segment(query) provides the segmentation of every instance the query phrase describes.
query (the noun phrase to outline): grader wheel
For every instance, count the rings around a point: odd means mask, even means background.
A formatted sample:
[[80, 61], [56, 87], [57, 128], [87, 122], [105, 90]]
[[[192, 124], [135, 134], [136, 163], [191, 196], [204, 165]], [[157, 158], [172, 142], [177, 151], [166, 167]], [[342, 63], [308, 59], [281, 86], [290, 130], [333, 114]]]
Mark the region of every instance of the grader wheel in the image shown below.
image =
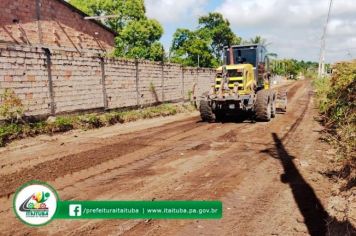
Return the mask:
[[277, 111], [276, 104], [277, 94], [276, 92], [272, 90], [270, 93], [271, 105], [271, 117], [274, 118], [276, 117]]
[[201, 117], [204, 122], [214, 122], [216, 119], [216, 117], [211, 108], [208, 101], [204, 100], [201, 100], [200, 103], [200, 113]]
[[278, 103], [277, 108], [278, 110], [285, 113], [287, 110], [287, 102], [288, 104], [287, 92], [285, 91], [279, 91], [277, 99], [277, 105]]
[[271, 120], [272, 116], [272, 109], [270, 91], [266, 90], [261, 90], [257, 92], [257, 98], [255, 106], [255, 111], [256, 119], [260, 121], [265, 121], [267, 122]]

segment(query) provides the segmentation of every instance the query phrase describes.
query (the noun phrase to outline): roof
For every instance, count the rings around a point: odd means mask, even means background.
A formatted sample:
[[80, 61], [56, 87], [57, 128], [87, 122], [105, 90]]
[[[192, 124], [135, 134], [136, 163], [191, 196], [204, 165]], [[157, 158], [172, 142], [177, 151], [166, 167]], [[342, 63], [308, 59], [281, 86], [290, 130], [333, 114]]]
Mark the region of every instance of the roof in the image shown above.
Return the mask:
[[[235, 64], [233, 65], [227, 65], [225, 66], [227, 70], [240, 69], [246, 69], [244, 68], [249, 67], [253, 68], [254, 67], [250, 64]], [[215, 70], [219, 71], [222, 71], [224, 66], [220, 66], [220, 67]]]
[[[264, 45], [260, 44], [244, 44], [240, 45], [232, 45], [231, 48], [247, 48], [251, 47], [255, 48], [260, 47], [265, 47]], [[228, 49], [231, 47], [225, 46], [224, 49]]]
[[[83, 21], [84, 19], [84, 17], [88, 17], [89, 15], [80, 10], [72, 5], [66, 1], [64, 0], [55, 0], [66, 6], [75, 12], [79, 14], [83, 17]], [[118, 33], [105, 25], [96, 20], [92, 19], [88, 19], [88, 21], [90, 21], [103, 28], [116, 36], [118, 36]]]

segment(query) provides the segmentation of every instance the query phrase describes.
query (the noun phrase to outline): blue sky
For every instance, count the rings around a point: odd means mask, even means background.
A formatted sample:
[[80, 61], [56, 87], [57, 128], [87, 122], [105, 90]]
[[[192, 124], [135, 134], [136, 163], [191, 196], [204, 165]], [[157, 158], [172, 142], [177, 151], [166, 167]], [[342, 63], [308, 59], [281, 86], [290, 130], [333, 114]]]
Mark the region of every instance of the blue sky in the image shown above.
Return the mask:
[[[175, 14], [171, 14], [172, 18], [166, 16], [162, 18], [160, 12], [165, 10], [163, 9], [157, 10], [162, 3], [162, 2], [166, 2], [169, 7], [168, 11], [174, 11], [174, 6], [181, 3], [177, 1], [169, 1], [146, 0], [146, 5], [149, 17], [159, 20], [164, 27], [165, 32], [161, 40], [167, 50], [169, 48], [172, 40], [172, 36], [177, 28], [182, 28], [195, 29], [198, 25], [198, 17], [207, 13], [215, 11], [222, 2], [221, 0], [213, 1], [198, 1], [196, 6], [199, 10], [198, 12], [190, 11], [194, 6], [191, 9], [189, 5], [184, 6], [184, 4], [181, 9], [183, 10], [183, 17], [175, 18]], [[188, 0], [184, 2], [189, 2]]]
[[[220, 12], [230, 21], [232, 29], [237, 35], [247, 39], [260, 35], [265, 38], [270, 43], [269, 50], [277, 53], [280, 58], [292, 58], [316, 61], [319, 59], [320, 39], [325, 21], [329, 2], [328, 0], [216, 0], [145, 0], [147, 15], [151, 18], [159, 20], [165, 29], [165, 33], [161, 40], [167, 50], [168, 49], [172, 39], [173, 34], [177, 28], [186, 28], [193, 29], [197, 27], [197, 21], [199, 17], [213, 11]], [[356, 5], [353, 0], [336, 0], [334, 4], [328, 31], [326, 61], [333, 62], [341, 60], [348, 60], [356, 57], [356, 24]]]
[[[222, 0], [218, 0], [214, 1], [213, 0], [201, 1], [196, 1], [196, 5], [194, 7], [194, 2], [195, 1], [185, 1], [183, 0], [183, 4], [178, 1], [162, 0], [146, 0], [146, 6], [148, 13], [147, 13], [149, 17], [154, 18], [160, 21], [164, 28], [165, 32], [161, 40], [167, 50], [169, 49], [172, 40], [172, 36], [177, 28], [182, 28], [195, 29], [198, 25], [198, 17], [207, 13], [215, 11], [222, 3]], [[181, 11], [182, 17], [174, 17], [179, 13], [171, 14], [171, 18], [167, 16], [161, 16], [161, 11], [165, 10], [158, 7], [164, 5], [168, 5], [168, 9], [164, 8], [170, 12], [174, 11], [174, 6], [180, 5], [178, 4], [182, 4]], [[194, 12], [195, 9], [200, 9], [196, 12]], [[193, 3], [184, 5], [184, 3], [189, 3]]]

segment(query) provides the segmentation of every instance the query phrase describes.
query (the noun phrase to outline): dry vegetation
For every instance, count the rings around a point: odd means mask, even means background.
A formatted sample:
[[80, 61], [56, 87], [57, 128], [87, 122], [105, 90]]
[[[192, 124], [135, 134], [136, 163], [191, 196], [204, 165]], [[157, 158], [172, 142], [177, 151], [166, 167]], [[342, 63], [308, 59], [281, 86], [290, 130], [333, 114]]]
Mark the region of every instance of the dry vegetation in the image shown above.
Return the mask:
[[331, 171], [332, 175], [346, 179], [348, 183], [342, 188], [346, 189], [350, 189], [355, 186], [356, 176], [355, 170], [356, 164], [356, 88], [356, 60], [349, 62], [344, 62], [336, 64], [331, 78], [315, 79], [315, 86], [317, 90], [317, 95], [319, 102], [319, 106], [322, 116], [322, 121], [326, 128], [326, 132], [325, 139], [332, 144], [337, 150], [337, 158], [335, 161], [337, 171]]

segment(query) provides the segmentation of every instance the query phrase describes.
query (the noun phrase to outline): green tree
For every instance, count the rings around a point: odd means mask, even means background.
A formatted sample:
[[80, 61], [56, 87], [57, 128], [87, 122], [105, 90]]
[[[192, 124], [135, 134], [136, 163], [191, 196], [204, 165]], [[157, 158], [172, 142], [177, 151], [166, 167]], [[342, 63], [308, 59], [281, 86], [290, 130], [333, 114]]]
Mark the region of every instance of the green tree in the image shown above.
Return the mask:
[[145, 19], [137, 21], [132, 21], [121, 31], [116, 39], [116, 46], [115, 55], [119, 57], [137, 58], [154, 60], [158, 61], [163, 59], [164, 52], [163, 47], [158, 41], [161, 37], [163, 33], [163, 29], [159, 22], [155, 20], [151, 19]]
[[240, 44], [241, 39], [233, 33], [230, 27], [230, 23], [219, 13], [210, 13], [206, 16], [199, 18], [199, 26], [197, 30], [193, 31], [186, 29], [177, 29], [173, 36], [172, 45], [170, 49], [170, 53], [171, 61], [185, 65], [190, 66], [215, 67], [218, 66], [221, 61], [222, 51], [224, 46], [229, 46], [235, 44]]
[[215, 58], [220, 59], [222, 55], [223, 48], [226, 46], [230, 46], [235, 44], [240, 44], [241, 38], [237, 37], [233, 32], [230, 27], [230, 22], [226, 19], [224, 19], [223, 15], [219, 13], [210, 13], [206, 16], [199, 17], [199, 28], [198, 32], [201, 37], [211, 41], [211, 45], [210, 46], [215, 57]]
[[138, 20], [145, 19], [145, 11], [144, 0], [70, 0], [71, 4], [89, 15], [93, 16], [116, 15], [118, 16], [115, 18], [104, 19], [103, 23], [107, 25], [114, 30], [118, 32], [122, 30], [126, 25], [129, 22], [133, 20]]
[[164, 54], [164, 50], [162, 45], [159, 40], [163, 34], [163, 29], [161, 25], [157, 20], [149, 19], [145, 16], [145, 11], [144, 0], [70, 0], [70, 3], [89, 15], [101, 16], [108, 15], [115, 15], [116, 17], [102, 20], [103, 23], [118, 33], [116, 40], [116, 48], [114, 54], [119, 57], [145, 59], [158, 61], [163, 60]]
[[249, 43], [256, 44], [267, 45], [267, 40], [260, 36], [255, 36], [255, 38], [251, 38], [249, 42]]
[[209, 42], [203, 38], [199, 37], [199, 36], [196, 32], [185, 29], [178, 29], [173, 36], [173, 41], [171, 49], [171, 61], [177, 63], [182, 64], [186, 66], [197, 66], [208, 67], [217, 66], [218, 64], [209, 48]]
[[89, 15], [100, 15], [100, 5], [99, 1], [95, 0], [70, 0], [69, 3], [82, 11]]
[[314, 74], [315, 74], [318, 68], [318, 63], [316, 62], [306, 61], [308, 62], [302, 61], [304, 60], [300, 61], [293, 59], [285, 59], [281, 60], [273, 60], [272, 63], [272, 72], [275, 74], [280, 75], [287, 76], [291, 78], [296, 78], [297, 75], [301, 73], [305, 76], [310, 77]]

